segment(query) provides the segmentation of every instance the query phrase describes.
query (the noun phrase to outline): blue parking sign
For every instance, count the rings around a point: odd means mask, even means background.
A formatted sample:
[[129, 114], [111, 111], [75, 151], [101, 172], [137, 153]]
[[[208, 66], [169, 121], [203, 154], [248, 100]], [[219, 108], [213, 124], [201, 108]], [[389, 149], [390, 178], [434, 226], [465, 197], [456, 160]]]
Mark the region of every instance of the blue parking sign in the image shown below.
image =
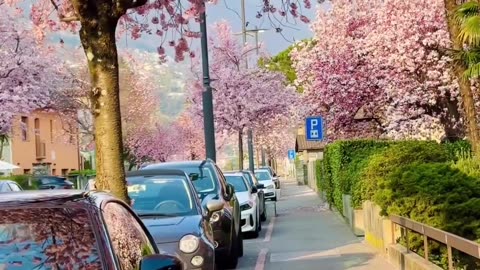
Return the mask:
[[296, 155], [295, 150], [288, 150], [288, 157], [290, 160], [294, 160], [295, 158], [295, 153]]
[[324, 127], [323, 119], [320, 117], [307, 117], [306, 122], [306, 140], [309, 141], [320, 141], [324, 140], [324, 132], [323, 125]]

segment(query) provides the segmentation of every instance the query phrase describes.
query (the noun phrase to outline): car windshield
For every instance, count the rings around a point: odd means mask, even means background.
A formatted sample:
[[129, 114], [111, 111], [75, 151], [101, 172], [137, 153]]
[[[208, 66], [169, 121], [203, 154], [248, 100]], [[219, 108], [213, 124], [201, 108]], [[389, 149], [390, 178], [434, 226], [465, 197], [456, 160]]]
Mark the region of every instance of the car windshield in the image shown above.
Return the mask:
[[255, 172], [255, 174], [256, 178], [260, 181], [262, 181], [271, 180], [271, 176], [269, 172], [265, 170], [266, 171], [259, 171], [261, 170]]
[[23, 269], [37, 269], [41, 270], [60, 269], [102, 269], [97, 243], [87, 211], [81, 208], [21, 208], [13, 209], [0, 209], [0, 269], [4, 270]]
[[225, 177], [228, 183], [234, 186], [235, 192], [243, 192], [248, 191], [248, 189], [245, 182], [243, 177], [242, 176], [226, 175], [225, 176]]
[[244, 177], [247, 179], [250, 186], [254, 186], [256, 184], [254, 184], [252, 176], [251, 177], [250, 173], [245, 172], [244, 174], [243, 172]]
[[127, 178], [128, 187], [128, 193], [133, 202], [133, 208], [140, 216], [145, 215], [174, 216], [184, 216], [198, 214], [194, 204], [193, 196], [190, 191], [187, 180], [186, 178], [158, 176], [142, 176], [140, 177], [131, 177]]
[[215, 186], [216, 181], [214, 181], [214, 176], [212, 170], [208, 167], [202, 167], [201, 169], [198, 167], [188, 167], [186, 168], [182, 168], [182, 169], [186, 174], [190, 176], [194, 174], [199, 177], [195, 177], [192, 181], [193, 184], [197, 192], [203, 194], [207, 193], [212, 193], [216, 191], [216, 184]]

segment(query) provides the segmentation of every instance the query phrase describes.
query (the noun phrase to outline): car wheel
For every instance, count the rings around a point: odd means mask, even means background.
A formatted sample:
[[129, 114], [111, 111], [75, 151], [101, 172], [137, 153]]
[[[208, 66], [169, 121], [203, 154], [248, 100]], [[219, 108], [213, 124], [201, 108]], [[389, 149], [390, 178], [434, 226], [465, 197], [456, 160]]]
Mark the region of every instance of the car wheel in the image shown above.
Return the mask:
[[262, 222], [267, 220], [267, 211], [266, 206], [264, 201], [263, 204], [263, 212], [260, 217], [260, 218]]
[[[220, 266], [223, 269], [234, 269], [236, 268], [238, 264], [239, 252], [238, 245], [240, 234], [233, 238], [231, 244], [230, 254], [222, 259]], [[233, 234], [236, 231], [232, 231]]]
[[243, 244], [243, 235], [240, 231], [239, 235], [239, 239], [241, 240], [238, 241], [239, 243], [238, 251], [239, 249], [238, 255], [239, 257], [243, 257], [244, 253]]
[[259, 231], [262, 231], [262, 226], [260, 214], [257, 219], [258, 227], [259, 227]]

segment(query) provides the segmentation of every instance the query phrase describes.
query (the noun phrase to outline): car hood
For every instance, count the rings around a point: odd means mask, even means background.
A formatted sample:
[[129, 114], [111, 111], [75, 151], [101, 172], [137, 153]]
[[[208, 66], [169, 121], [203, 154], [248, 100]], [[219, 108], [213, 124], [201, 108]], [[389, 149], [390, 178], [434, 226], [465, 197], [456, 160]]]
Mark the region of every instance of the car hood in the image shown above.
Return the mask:
[[265, 187], [269, 185], [273, 185], [274, 184], [273, 180], [265, 180], [263, 181], [259, 181], [260, 184], [264, 184]]
[[238, 201], [240, 205], [245, 203], [250, 200], [250, 195], [248, 191], [246, 192], [236, 192], [236, 194]]
[[200, 235], [201, 227], [202, 216], [198, 215], [193, 216], [167, 217], [148, 217], [142, 218], [142, 220], [151, 234], [155, 240], [156, 244], [165, 243], [176, 242], [180, 240], [183, 235], [189, 234]]

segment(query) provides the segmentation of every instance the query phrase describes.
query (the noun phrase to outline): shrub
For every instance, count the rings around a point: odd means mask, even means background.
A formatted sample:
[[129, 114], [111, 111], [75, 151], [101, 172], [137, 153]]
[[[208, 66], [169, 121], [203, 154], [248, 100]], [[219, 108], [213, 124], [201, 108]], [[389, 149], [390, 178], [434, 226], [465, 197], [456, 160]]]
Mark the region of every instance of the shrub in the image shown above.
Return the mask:
[[32, 176], [30, 175], [14, 175], [10, 176], [4, 176], [0, 177], [0, 180], [9, 180], [14, 181], [22, 187], [22, 189], [27, 190], [37, 190], [38, 188], [38, 182], [36, 181], [31, 181], [31, 185], [29, 185], [29, 180], [30, 180]]
[[414, 163], [426, 163], [445, 162], [449, 160], [449, 152], [441, 145], [432, 141], [402, 141], [380, 151], [370, 157], [367, 165], [361, 173], [361, 179], [358, 181], [353, 193], [353, 199], [355, 206], [359, 206], [364, 200], [371, 200], [377, 190], [385, 187], [385, 181], [390, 178], [392, 174], [403, 168], [401, 167]]
[[[415, 162], [410, 164], [400, 166], [395, 172], [388, 174], [373, 196], [373, 201], [381, 207], [385, 214], [393, 214], [403, 216], [439, 229], [447, 231], [471, 240], [480, 240], [480, 181], [463, 173], [459, 170], [454, 168], [447, 163], [427, 163]], [[434, 256], [440, 257], [439, 264], [446, 260], [446, 255], [440, 245], [433, 245], [430, 252]], [[467, 257], [457, 254], [458, 264], [469, 265], [468, 269], [477, 269], [474, 261]], [[423, 240], [412, 236], [411, 245], [413, 250], [418, 253], [423, 251]]]
[[[342, 194], [352, 194], [352, 191], [359, 180], [363, 169], [367, 164], [368, 159], [372, 154], [380, 151], [389, 146], [393, 142], [368, 140], [354, 140], [352, 141], [338, 141], [327, 146], [324, 153], [324, 160], [320, 163], [323, 169], [317, 175], [317, 182], [319, 189], [326, 193], [328, 202], [333, 205], [342, 213], [343, 209]], [[316, 172], [319, 172], [318, 167]]]

